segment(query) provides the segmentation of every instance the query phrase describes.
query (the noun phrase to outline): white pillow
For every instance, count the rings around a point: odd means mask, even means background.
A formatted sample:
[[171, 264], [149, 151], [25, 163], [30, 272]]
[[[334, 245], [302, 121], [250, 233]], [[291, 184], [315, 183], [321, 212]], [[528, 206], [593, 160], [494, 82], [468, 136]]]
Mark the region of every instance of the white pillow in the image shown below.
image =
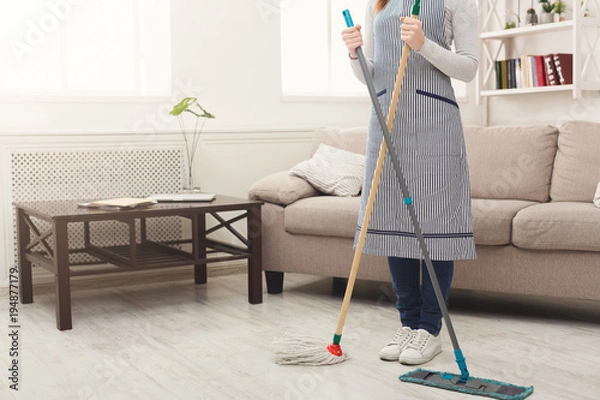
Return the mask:
[[303, 161], [292, 168], [289, 173], [304, 179], [321, 192], [337, 196], [348, 197], [359, 195], [362, 186], [365, 164], [365, 156], [322, 144], [321, 143], [311, 159]]
[[594, 204], [598, 207], [600, 208], [600, 182], [597, 187], [596, 192], [594, 198]]

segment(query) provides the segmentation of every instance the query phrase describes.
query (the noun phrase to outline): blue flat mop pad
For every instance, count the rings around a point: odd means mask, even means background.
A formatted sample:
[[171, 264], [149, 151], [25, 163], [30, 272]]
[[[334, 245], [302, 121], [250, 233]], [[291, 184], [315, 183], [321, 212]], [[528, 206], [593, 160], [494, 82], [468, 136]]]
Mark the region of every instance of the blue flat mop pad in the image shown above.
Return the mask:
[[438, 388], [460, 392], [473, 395], [485, 396], [502, 400], [520, 400], [524, 399], [533, 393], [533, 386], [525, 387], [497, 381], [489, 379], [485, 379], [474, 377], [469, 377], [466, 383], [460, 381], [461, 376], [444, 372], [434, 371], [419, 368], [419, 369], [409, 372], [399, 377], [400, 381], [415, 383]]

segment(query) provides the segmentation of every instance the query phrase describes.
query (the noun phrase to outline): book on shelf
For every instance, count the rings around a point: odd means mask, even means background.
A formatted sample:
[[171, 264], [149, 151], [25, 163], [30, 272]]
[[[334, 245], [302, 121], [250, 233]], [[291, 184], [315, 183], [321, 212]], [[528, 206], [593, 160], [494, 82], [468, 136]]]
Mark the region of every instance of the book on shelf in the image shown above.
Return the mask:
[[518, 88], [519, 86], [519, 82], [520, 80], [518, 75], [519, 73], [518, 59], [511, 59], [511, 63], [512, 77], [512, 81], [511, 88]]
[[514, 88], [515, 76], [514, 64], [514, 60], [512, 59], [508, 59], [506, 60], [507, 72], [507, 88]]
[[572, 61], [573, 55], [570, 53], [556, 53], [552, 55], [556, 71], [557, 76], [559, 81], [561, 85], [567, 85], [573, 83], [573, 66], [572, 68], [573, 59]]
[[572, 84], [573, 80], [572, 53], [553, 53], [543, 55], [527, 54], [516, 58], [494, 61], [495, 71], [495, 78], [496, 89], [531, 88], [547, 86], [565, 85]]
[[523, 71], [522, 67], [521, 58], [516, 58], [515, 60], [514, 58], [515, 66], [515, 87], [518, 88], [523, 88]]
[[536, 64], [536, 68], [538, 76], [537, 83], [538, 81], [538, 86], [547, 86], [546, 81], [546, 77], [543, 59], [543, 56], [539, 55], [536, 55], [535, 58]]
[[157, 200], [150, 198], [114, 198], [110, 199], [106, 199], [88, 202], [82, 202], [77, 205], [81, 207], [92, 208], [119, 209], [130, 209], [138, 207], [145, 206], [157, 203]]
[[548, 54], [543, 56], [544, 62], [544, 67], [546, 71], [547, 80], [547, 84], [550, 86], [555, 86], [560, 84], [556, 75], [556, 69], [554, 63], [554, 61], [552, 55]]
[[532, 87], [537, 87], [538, 85], [538, 77], [536, 60], [534, 55], [529, 55], [528, 57], [530, 68], [530, 77], [532, 84], [531, 88]]
[[507, 61], [505, 60], [498, 61], [497, 69], [498, 67], [497, 78], [498, 76], [497, 87], [499, 89], [504, 89], [508, 88], [508, 76]]
[[496, 89], [502, 89], [502, 61], [500, 60], [495, 60], [495, 69], [496, 85]]
[[529, 62], [528, 57], [527, 55], [523, 55], [521, 58], [521, 62], [522, 82], [522, 87], [527, 88], [531, 88], [532, 86], [530, 76], [530, 66]]

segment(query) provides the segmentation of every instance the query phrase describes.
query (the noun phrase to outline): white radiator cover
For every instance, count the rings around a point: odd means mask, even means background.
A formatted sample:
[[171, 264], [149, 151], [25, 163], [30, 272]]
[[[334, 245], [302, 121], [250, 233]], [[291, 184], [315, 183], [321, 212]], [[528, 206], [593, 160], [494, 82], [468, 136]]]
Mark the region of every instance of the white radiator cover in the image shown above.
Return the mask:
[[139, 150], [104, 149], [100, 150], [15, 152], [11, 153], [11, 181], [13, 201], [38, 201], [64, 199], [90, 199], [110, 197], [128, 197], [146, 196], [153, 192], [166, 192], [180, 189], [181, 185], [182, 152], [174, 149], [160, 150], [153, 149]]

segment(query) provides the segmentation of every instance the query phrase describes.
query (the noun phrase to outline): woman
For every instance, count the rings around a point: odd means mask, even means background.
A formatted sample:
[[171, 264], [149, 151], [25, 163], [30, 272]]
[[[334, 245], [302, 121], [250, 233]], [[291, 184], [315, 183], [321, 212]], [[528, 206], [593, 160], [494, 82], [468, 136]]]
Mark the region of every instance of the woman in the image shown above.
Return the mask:
[[[355, 75], [364, 83], [364, 78], [356, 54], [356, 48], [362, 46], [383, 111], [388, 111], [404, 42], [412, 48], [405, 74], [394, 124], [390, 133], [394, 147], [414, 202], [415, 208], [442, 292], [447, 305], [455, 260], [476, 258], [472, 229], [469, 181], [461, 117], [450, 79], [454, 78], [467, 82], [473, 80], [478, 66], [478, 28], [476, 3], [469, 0], [424, 0], [418, 20], [410, 17], [414, 0], [369, 0], [364, 30], [358, 25], [342, 32]], [[442, 351], [439, 335], [442, 325], [442, 314], [437, 301], [407, 209], [403, 204], [401, 191], [391, 162], [385, 161], [363, 252], [387, 257], [401, 323], [394, 337], [378, 354], [382, 360], [397, 360], [405, 364], [425, 364]], [[363, 218], [383, 134], [373, 111], [370, 120], [366, 156], [366, 166], [359, 221]], [[449, 49], [453, 41], [456, 51]]]

